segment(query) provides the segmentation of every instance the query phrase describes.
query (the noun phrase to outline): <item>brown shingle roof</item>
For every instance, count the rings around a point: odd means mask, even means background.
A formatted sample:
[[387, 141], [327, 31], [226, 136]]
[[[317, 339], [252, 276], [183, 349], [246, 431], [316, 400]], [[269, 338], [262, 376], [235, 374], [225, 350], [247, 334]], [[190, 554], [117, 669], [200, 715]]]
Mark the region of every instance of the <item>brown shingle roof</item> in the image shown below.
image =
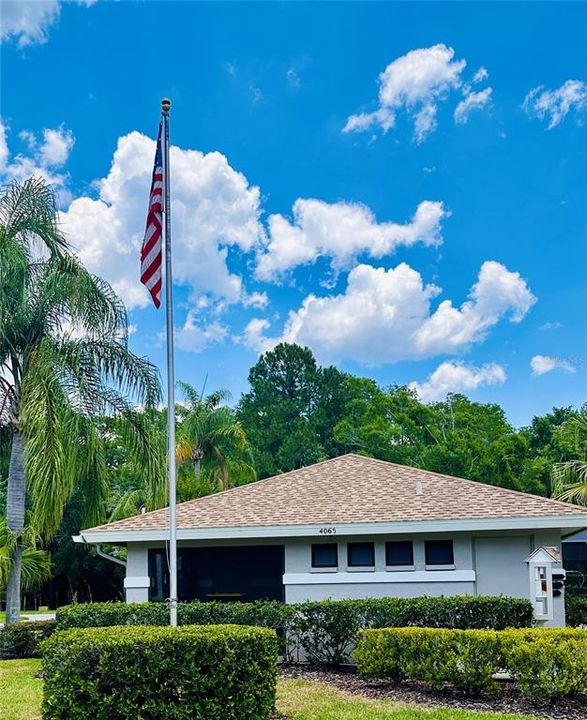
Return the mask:
[[[473, 519], [519, 517], [577, 516], [578, 525], [587, 525], [587, 509], [557, 501], [476, 482], [352, 454], [349, 454], [213, 495], [177, 504], [177, 524], [179, 529], [295, 525], [324, 525], [334, 523], [354, 523]], [[92, 530], [164, 530], [167, 526], [167, 509], [162, 509], [115, 522]]]

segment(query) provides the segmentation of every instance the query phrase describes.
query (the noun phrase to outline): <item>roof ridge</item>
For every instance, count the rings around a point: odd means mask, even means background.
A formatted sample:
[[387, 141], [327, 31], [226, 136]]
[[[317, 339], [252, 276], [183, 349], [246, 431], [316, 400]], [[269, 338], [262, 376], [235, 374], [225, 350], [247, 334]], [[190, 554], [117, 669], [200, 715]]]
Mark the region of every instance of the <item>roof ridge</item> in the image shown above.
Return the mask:
[[[455, 476], [392, 462], [355, 453], [346, 453], [316, 463], [231, 488], [209, 495], [184, 501], [176, 506], [185, 518], [190, 512], [217, 513], [217, 507], [222, 513], [230, 509], [231, 513], [238, 509], [239, 503], [229, 503], [223, 507], [223, 499], [238, 491], [247, 494], [242, 495], [242, 505], [255, 504], [256, 489], [276, 483], [283, 493], [288, 494], [288, 478], [299, 477], [301, 482], [293, 485], [307, 495], [306, 485], [308, 480], [316, 481], [316, 471], [320, 476], [320, 468], [332, 464], [341, 463], [343, 476], [351, 476], [355, 473], [369, 476], [371, 472], [378, 478], [379, 486], [383, 480], [395, 481], [398, 489], [408, 487], [410, 483], [418, 480], [418, 476], [434, 485], [443, 487], [440, 481], [453, 484], [454, 493], [467, 497], [470, 493], [466, 488], [458, 489], [466, 484], [482, 493], [480, 502], [492, 504], [494, 508], [505, 507], [539, 501], [535, 506], [536, 512], [554, 515], [572, 515], [585, 518], [587, 508], [582, 507], [534, 494]], [[168, 506], [88, 529], [93, 530], [114, 530], [140, 518], [158, 522], [159, 518], [168, 516]], [[371, 467], [375, 464], [390, 471], [396, 469], [398, 473], [382, 474]], [[334, 476], [339, 476], [341, 469], [333, 469]], [[364, 465], [363, 470], [356, 466]], [[265, 496], [261, 489], [261, 497]], [[307, 472], [309, 477], [303, 476]], [[326, 478], [330, 477], [326, 471]], [[269, 489], [270, 496], [273, 491]]]
[[450, 475], [409, 465], [405, 465], [368, 456], [362, 456], [355, 453], [350, 453], [345, 456], [351, 455], [386, 465], [390, 465], [401, 468], [406, 468], [416, 470], [425, 474], [450, 480], [456, 480], [471, 484], [488, 488], [507, 494], [513, 494], [527, 498], [529, 497], [552, 504], [563, 506], [567, 508], [573, 507], [580, 511], [587, 512], [587, 508], [551, 498], [532, 493], [483, 482], [479, 480], [474, 480], [455, 475]]

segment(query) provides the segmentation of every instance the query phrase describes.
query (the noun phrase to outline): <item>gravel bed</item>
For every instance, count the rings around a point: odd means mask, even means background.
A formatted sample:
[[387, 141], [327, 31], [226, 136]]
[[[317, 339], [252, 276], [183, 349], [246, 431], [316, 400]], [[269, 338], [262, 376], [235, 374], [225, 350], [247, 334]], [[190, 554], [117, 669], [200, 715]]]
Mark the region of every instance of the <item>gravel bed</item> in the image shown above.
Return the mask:
[[448, 688], [442, 693], [433, 691], [424, 683], [412, 681], [395, 684], [387, 680], [359, 677], [354, 669], [328, 670], [317, 668], [294, 666], [282, 666], [279, 671], [282, 678], [302, 678], [330, 684], [349, 693], [373, 699], [385, 699], [398, 702], [417, 704], [422, 707], [435, 708], [456, 708], [489, 712], [511, 713], [529, 715], [550, 720], [587, 720], [587, 697], [575, 700], [560, 701], [555, 704], [531, 702], [520, 693], [511, 682], [500, 682], [500, 690], [497, 694], [480, 698], [469, 698], [458, 692]]

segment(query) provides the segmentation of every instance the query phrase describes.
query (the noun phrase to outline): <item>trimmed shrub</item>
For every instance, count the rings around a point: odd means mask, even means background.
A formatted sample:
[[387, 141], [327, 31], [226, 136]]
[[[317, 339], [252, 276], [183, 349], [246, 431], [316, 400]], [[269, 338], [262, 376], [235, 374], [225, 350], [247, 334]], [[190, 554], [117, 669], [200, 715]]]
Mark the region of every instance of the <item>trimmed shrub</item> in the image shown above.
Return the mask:
[[30, 622], [22, 622], [17, 624], [7, 625], [0, 630], [0, 658], [5, 659], [36, 658], [41, 656], [40, 643], [51, 636], [56, 629], [56, 623], [53, 619], [44, 621]]
[[495, 686], [492, 676], [500, 670], [509, 670], [523, 693], [534, 699], [552, 699], [586, 692], [587, 686], [587, 634], [584, 630], [549, 628], [512, 629], [503, 631], [414, 628], [387, 628], [360, 630], [355, 656], [360, 674], [390, 677], [395, 680], [409, 679], [424, 680], [437, 690], [448, 683], [468, 693], [477, 694], [492, 690]]
[[365, 628], [379, 628], [417, 626], [421, 627], [469, 629], [491, 629], [498, 630], [508, 627], [530, 627], [533, 621], [532, 605], [527, 601], [515, 598], [478, 596], [426, 597], [415, 598], [391, 598], [311, 602], [297, 605], [295, 614], [289, 622], [290, 633], [310, 663], [339, 664], [348, 662], [359, 630]]
[[[285, 629], [288, 620], [295, 608], [276, 601], [260, 601], [249, 603], [238, 603], [202, 602], [178, 603], [178, 625], [240, 624], [254, 625], [276, 629]], [[118, 625], [167, 625], [169, 621], [169, 607], [167, 603], [139, 603], [106, 602], [99, 603], [75, 604], [60, 608], [56, 611], [56, 621], [59, 629], [67, 629], [85, 627], [100, 627]]]
[[85, 628], [58, 632], [43, 644], [44, 689], [43, 720], [161, 720], [265, 720], [273, 712], [275, 700], [277, 641], [275, 633], [269, 629], [229, 625], [218, 626]]
[[433, 597], [424, 596], [416, 598], [386, 598], [375, 600], [357, 601], [365, 604], [366, 620], [364, 627], [405, 627], [409, 626], [464, 629], [489, 629], [500, 630], [509, 627], [531, 627], [533, 623], [533, 610], [530, 602], [524, 599], [500, 596], [467, 596]]
[[359, 633], [359, 640], [355, 653], [361, 674], [390, 676], [396, 679], [406, 678], [427, 681], [433, 689], [440, 690], [447, 682], [468, 694], [479, 694], [495, 689], [493, 675], [500, 666], [500, 650], [498, 632], [490, 630], [462, 630], [419, 628], [407, 628], [364, 630]]
[[338, 601], [327, 600], [318, 602], [309, 602], [296, 605], [296, 612], [290, 622], [290, 638], [303, 652], [307, 661], [313, 664], [337, 665], [347, 662], [355, 641], [357, 630], [365, 625], [366, 619], [363, 601], [343, 600]]
[[[266, 627], [276, 631], [280, 639], [280, 652], [289, 659], [288, 650], [285, 640], [289, 621], [295, 610], [294, 606], [275, 601], [260, 601], [249, 603], [241, 603], [201, 602], [178, 603], [178, 625], [217, 625], [228, 624]], [[138, 625], [165, 626], [169, 624], [169, 605], [165, 603], [150, 603], [132, 604], [107, 602], [101, 603], [75, 604], [58, 609], [56, 615], [57, 628], [62, 629], [89, 627], [101, 627], [119, 625]]]
[[572, 627], [587, 626], [587, 598], [575, 595], [566, 594], [565, 597], [566, 619], [567, 625]]
[[499, 634], [505, 665], [514, 677], [521, 691], [532, 698], [553, 700], [562, 697], [587, 692], [587, 631], [580, 629], [537, 628], [532, 630], [509, 630]]
[[[272, 601], [248, 603], [191, 602], [178, 604], [178, 624], [245, 624], [271, 628], [277, 631], [281, 641], [280, 651], [286, 660], [293, 660], [299, 650], [310, 663], [327, 664], [341, 664], [349, 661], [358, 630], [364, 628], [419, 626], [467, 629], [476, 628], [501, 629], [507, 627], [529, 627], [533, 623], [532, 605], [526, 600], [506, 597], [458, 596], [449, 597], [391, 598], [310, 602], [293, 605]], [[116, 625], [167, 625], [169, 618], [168, 605], [159, 603], [130, 604], [118, 603], [74, 604], [58, 610], [56, 618], [59, 629]]]

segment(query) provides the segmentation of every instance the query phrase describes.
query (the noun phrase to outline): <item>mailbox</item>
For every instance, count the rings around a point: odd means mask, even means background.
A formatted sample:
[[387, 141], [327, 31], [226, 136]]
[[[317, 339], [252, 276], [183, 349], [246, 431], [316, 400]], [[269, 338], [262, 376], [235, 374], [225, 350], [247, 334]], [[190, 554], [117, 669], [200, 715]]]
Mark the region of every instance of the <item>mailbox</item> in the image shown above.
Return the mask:
[[565, 572], [562, 568], [552, 566], [560, 564], [560, 554], [558, 548], [552, 548], [538, 547], [526, 560], [529, 566], [530, 600], [533, 606], [535, 619], [539, 621], [548, 621], [553, 620], [553, 599], [561, 595], [564, 584]]
[[556, 569], [552, 571], [552, 592], [554, 597], [558, 597], [561, 596], [564, 587], [566, 576], [566, 572], [562, 569]]

